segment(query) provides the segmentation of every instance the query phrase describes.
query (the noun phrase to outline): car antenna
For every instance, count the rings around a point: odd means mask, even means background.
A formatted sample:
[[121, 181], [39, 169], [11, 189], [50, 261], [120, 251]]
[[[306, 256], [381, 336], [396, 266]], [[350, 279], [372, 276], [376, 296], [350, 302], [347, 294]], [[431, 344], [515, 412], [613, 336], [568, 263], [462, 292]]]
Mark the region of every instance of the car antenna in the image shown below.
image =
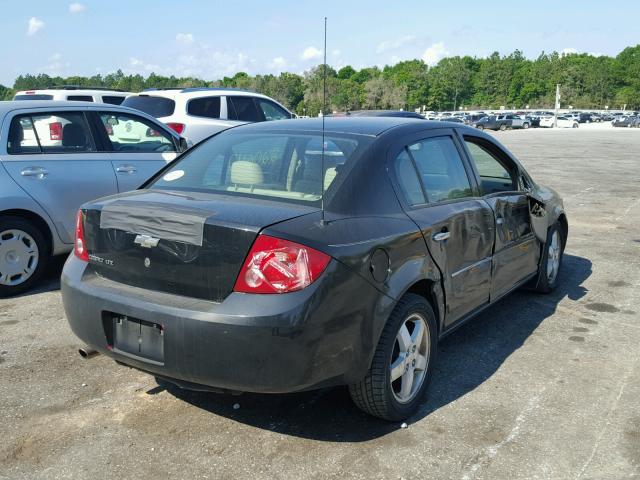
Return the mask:
[[323, 75], [323, 93], [322, 116], [322, 134], [321, 157], [321, 218], [321, 225], [326, 225], [324, 206], [325, 180], [325, 171], [324, 167], [325, 163], [325, 127], [326, 105], [326, 85], [327, 63], [326, 44], [327, 46], [327, 17], [324, 17], [324, 47], [323, 54], [324, 52]]

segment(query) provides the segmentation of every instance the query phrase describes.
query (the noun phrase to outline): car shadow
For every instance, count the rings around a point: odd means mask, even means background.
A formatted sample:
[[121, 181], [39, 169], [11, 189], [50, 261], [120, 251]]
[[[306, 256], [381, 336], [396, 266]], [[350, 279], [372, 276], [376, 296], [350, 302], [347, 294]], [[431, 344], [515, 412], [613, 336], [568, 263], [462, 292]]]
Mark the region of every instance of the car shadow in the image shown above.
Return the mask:
[[[548, 295], [521, 290], [513, 293], [444, 339], [439, 346], [439, 356], [427, 396], [419, 411], [407, 423], [415, 422], [475, 389], [493, 375], [510, 355], [520, 348], [541, 323], [555, 312], [558, 303], [565, 298], [576, 301], [586, 295], [587, 289], [581, 285], [591, 274], [591, 261], [577, 256], [564, 255], [562, 276], [556, 290]], [[282, 395], [244, 394], [237, 396], [188, 391], [174, 386], [162, 385], [172, 395], [206, 411], [252, 426], [288, 435], [324, 441], [360, 442], [379, 437], [400, 428], [400, 422], [390, 423], [368, 416], [355, 407], [351, 401], [346, 387], [328, 388], [316, 391]], [[148, 393], [159, 393], [157, 387]]]

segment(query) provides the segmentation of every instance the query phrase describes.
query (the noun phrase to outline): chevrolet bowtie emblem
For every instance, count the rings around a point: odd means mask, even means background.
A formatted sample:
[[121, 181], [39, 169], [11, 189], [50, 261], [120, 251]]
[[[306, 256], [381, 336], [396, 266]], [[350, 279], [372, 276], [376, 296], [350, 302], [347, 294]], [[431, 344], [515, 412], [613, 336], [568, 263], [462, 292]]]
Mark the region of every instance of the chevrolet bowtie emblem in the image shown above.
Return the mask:
[[140, 234], [135, 237], [134, 243], [140, 245], [141, 247], [148, 248], [152, 248], [157, 246], [159, 241], [159, 239], [146, 235], [142, 235]]

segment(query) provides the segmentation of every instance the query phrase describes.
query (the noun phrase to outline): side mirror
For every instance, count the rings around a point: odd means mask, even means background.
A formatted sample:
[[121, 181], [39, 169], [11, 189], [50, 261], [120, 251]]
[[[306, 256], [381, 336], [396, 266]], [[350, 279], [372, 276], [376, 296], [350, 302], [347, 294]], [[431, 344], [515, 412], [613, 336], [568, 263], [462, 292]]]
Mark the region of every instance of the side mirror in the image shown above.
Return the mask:
[[187, 141], [184, 137], [180, 137], [179, 144], [179, 150], [181, 153], [184, 152], [189, 149], [189, 146]]

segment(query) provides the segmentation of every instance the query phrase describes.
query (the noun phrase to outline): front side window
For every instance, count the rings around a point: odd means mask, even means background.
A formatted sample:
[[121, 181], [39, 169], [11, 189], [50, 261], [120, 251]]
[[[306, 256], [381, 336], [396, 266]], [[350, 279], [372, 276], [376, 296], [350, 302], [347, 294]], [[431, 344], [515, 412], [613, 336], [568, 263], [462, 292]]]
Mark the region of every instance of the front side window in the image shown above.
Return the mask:
[[429, 138], [415, 143], [407, 148], [408, 153], [413, 159], [429, 203], [458, 199], [472, 196], [471, 185], [459, 153], [451, 137], [447, 136]]
[[50, 153], [54, 154], [92, 152], [96, 150], [95, 145], [83, 113], [77, 112], [53, 112], [36, 115], [19, 115], [12, 120], [10, 128], [7, 149], [9, 154]]
[[176, 149], [173, 139], [170, 135], [147, 120], [132, 115], [115, 112], [101, 112], [100, 115], [101, 122], [110, 141], [113, 152], [133, 152], [142, 153], [165, 152], [174, 152]]
[[469, 137], [465, 137], [465, 143], [478, 172], [481, 182], [481, 187], [483, 195], [506, 191], [512, 191], [517, 190], [515, 184], [514, 177], [507, 166], [507, 160], [504, 158], [500, 159], [498, 155], [493, 151], [490, 145], [482, 143], [480, 139], [476, 140]]
[[323, 192], [330, 188], [345, 171], [346, 165], [355, 160], [370, 142], [371, 138], [355, 136], [326, 136], [323, 144], [321, 136], [309, 134], [283, 133], [256, 134], [236, 133], [229, 131], [211, 138], [185, 154], [179, 162], [165, 172], [148, 187], [173, 190], [200, 191], [246, 196], [276, 197], [280, 200], [298, 203], [317, 203], [322, 198]]
[[265, 99], [257, 99], [258, 104], [264, 116], [265, 120], [277, 120], [288, 119], [292, 116], [285, 110], [273, 102]]
[[227, 96], [228, 108], [228, 116], [230, 120], [235, 120], [249, 122], [256, 122], [263, 121], [264, 118], [257, 108], [253, 97], [247, 96]]
[[194, 99], [190, 100], [187, 106], [187, 112], [189, 115], [208, 118], [212, 118], [216, 119], [220, 118], [220, 111], [221, 101], [219, 96], [215, 96], [211, 97], [207, 97]]

